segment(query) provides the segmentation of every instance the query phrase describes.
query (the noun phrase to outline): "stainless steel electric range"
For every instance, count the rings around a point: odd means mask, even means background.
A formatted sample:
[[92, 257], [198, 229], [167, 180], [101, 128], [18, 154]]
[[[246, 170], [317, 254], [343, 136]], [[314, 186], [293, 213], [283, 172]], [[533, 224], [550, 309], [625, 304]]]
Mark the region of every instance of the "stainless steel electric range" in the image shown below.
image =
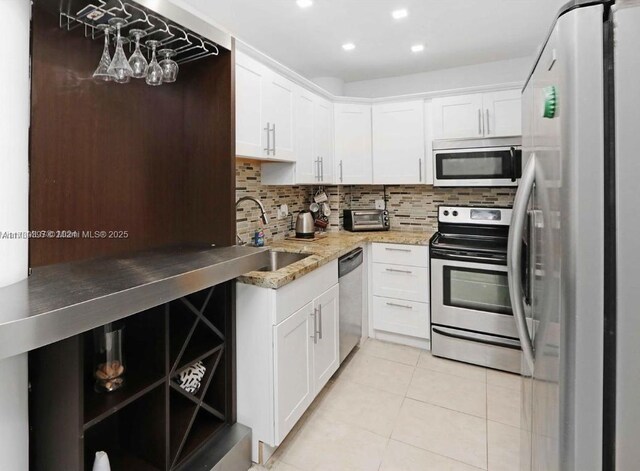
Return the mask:
[[500, 208], [441, 206], [438, 214], [439, 230], [430, 240], [431, 274], [431, 306], [432, 354], [438, 356], [516, 373], [520, 372], [521, 352], [517, 329], [511, 306], [507, 274], [507, 241], [512, 209]]

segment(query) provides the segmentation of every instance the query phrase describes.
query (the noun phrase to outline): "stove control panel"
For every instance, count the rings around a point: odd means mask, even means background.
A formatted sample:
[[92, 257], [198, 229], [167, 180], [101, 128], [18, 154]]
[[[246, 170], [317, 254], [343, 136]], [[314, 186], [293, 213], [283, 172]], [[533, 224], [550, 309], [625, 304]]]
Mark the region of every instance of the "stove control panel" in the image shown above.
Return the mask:
[[510, 223], [512, 210], [510, 208], [494, 207], [475, 207], [453, 206], [440, 206], [438, 213], [438, 221], [442, 223], [467, 224], [484, 225], [497, 225], [508, 226]]

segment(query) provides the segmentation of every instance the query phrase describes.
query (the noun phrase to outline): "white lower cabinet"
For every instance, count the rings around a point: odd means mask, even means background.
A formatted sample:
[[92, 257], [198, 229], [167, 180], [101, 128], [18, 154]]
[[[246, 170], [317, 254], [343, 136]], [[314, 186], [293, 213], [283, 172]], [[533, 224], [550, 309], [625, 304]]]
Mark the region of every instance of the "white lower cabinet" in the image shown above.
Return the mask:
[[279, 443], [293, 427], [311, 403], [314, 397], [313, 362], [314, 358], [313, 324], [310, 320], [314, 315], [314, 303], [310, 303], [284, 321], [274, 327], [275, 405], [275, 434]]
[[252, 459], [257, 462], [266, 462], [275, 449], [284, 439], [320, 391], [339, 367], [339, 295], [337, 261], [334, 261], [276, 290], [238, 283], [236, 291], [236, 334], [238, 421], [252, 428]]
[[426, 347], [430, 337], [429, 262], [428, 247], [393, 244], [374, 243], [372, 247], [371, 279], [372, 285], [371, 318], [374, 335], [379, 338], [411, 345]]

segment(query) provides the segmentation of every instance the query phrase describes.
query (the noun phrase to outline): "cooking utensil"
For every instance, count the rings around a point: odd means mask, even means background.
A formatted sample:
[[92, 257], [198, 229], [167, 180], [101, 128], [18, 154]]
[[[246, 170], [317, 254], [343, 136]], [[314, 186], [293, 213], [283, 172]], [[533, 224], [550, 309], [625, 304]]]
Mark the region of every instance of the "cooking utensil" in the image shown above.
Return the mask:
[[304, 210], [299, 212], [296, 222], [295, 226], [296, 238], [313, 238], [315, 233], [314, 219], [312, 215], [309, 211]]

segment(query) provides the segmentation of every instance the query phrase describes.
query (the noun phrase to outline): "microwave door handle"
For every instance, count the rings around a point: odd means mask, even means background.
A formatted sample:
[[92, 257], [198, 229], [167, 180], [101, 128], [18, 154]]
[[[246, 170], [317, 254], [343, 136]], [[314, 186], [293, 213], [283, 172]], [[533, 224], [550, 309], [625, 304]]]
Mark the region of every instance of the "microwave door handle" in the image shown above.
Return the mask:
[[516, 169], [515, 154], [516, 150], [515, 147], [510, 147], [510, 155], [511, 175], [511, 180], [512, 182], [516, 182]]
[[510, 300], [524, 357], [531, 372], [533, 372], [534, 362], [534, 350], [526, 320], [521, 272], [522, 240], [528, 205], [535, 182], [535, 176], [536, 156], [532, 153], [523, 172], [522, 178], [515, 197], [509, 231], [507, 253], [507, 271]]

